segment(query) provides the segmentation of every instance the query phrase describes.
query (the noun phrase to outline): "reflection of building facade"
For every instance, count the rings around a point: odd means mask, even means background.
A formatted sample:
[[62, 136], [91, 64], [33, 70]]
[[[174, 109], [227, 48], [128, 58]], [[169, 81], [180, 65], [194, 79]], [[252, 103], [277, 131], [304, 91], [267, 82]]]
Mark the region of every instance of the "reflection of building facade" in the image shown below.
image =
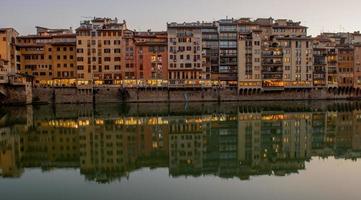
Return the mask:
[[23, 168], [32, 167], [41, 167], [44, 171], [59, 168], [80, 168], [80, 172], [89, 180], [103, 183], [121, 179], [128, 176], [130, 172], [145, 167], [168, 167], [171, 176], [186, 176], [213, 175], [225, 178], [237, 177], [248, 180], [250, 176], [270, 174], [282, 176], [305, 169], [305, 162], [309, 161], [312, 156], [318, 156], [322, 157], [333, 156], [337, 158], [354, 159], [360, 158], [361, 142], [359, 131], [361, 124], [361, 113], [357, 110], [352, 111], [314, 112], [256, 112], [232, 114], [180, 116], [148, 117], [91, 117], [84, 115], [72, 119], [43, 117], [28, 121], [24, 120], [13, 123], [7, 117], [0, 120], [0, 159], [0, 172], [3, 177], [16, 177], [21, 175]]
[[27, 132], [20, 135], [22, 143], [22, 157], [21, 159], [24, 167], [33, 167], [37, 166], [46, 169], [54, 167], [78, 167], [79, 151], [79, 135], [77, 131], [74, 127], [61, 127], [55, 128], [47, 123], [35, 121], [35, 123], [43, 123], [35, 128], [36, 129], [32, 129]]
[[167, 128], [161, 125], [151, 125], [153, 121], [149, 121], [149, 125], [144, 125], [138, 124], [139, 121], [133, 119], [125, 120], [106, 120], [98, 119], [93, 122], [89, 120], [82, 120], [79, 130], [80, 138], [80, 163], [81, 173], [85, 174], [90, 180], [94, 180], [102, 182], [107, 182], [127, 175], [127, 173], [143, 166], [140, 165], [152, 166], [153, 162], [149, 159], [154, 159], [155, 163], [161, 164], [163, 162], [157, 162], [158, 157], [163, 155], [158, 155], [157, 152], [166, 150], [167, 140]]
[[20, 139], [19, 135], [12, 135], [11, 132], [10, 128], [0, 128], [0, 176], [7, 177], [17, 177], [21, 175], [22, 171], [20, 161], [21, 156], [20, 147]]
[[204, 129], [202, 124], [198, 123], [183, 123], [179, 121], [170, 124], [169, 147], [169, 163], [170, 173], [175, 175], [193, 173], [201, 173], [203, 166], [204, 140], [205, 129]]

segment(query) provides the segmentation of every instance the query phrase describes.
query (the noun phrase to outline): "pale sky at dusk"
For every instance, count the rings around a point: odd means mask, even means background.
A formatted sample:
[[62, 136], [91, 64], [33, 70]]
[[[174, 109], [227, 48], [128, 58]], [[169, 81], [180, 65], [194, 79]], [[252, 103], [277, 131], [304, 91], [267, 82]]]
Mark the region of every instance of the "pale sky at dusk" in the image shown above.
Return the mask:
[[22, 34], [29, 34], [35, 32], [35, 25], [46, 26], [52, 28], [66, 28], [71, 27], [75, 28], [79, 25], [79, 21], [86, 19], [85, 17], [95, 16], [100, 17], [117, 17], [121, 20], [126, 19], [129, 29], [146, 30], [152, 27], [152, 30], [166, 30], [166, 22], [203, 21], [210, 21], [227, 17], [232, 18], [246, 17], [257, 18], [261, 17], [288, 18], [298, 21], [309, 27], [309, 34], [315, 35], [322, 31], [350, 31], [361, 30], [361, 0], [346, 0], [342, 1], [328, 0], [223, 0], [0, 0], [0, 27], [13, 27]]

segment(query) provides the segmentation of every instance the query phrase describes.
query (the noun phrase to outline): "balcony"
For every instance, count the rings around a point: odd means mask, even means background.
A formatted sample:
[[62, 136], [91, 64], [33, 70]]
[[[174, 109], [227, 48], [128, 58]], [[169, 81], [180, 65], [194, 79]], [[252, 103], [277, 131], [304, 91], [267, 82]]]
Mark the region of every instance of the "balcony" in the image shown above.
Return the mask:
[[282, 66], [268, 66], [266, 67], [264, 66], [261, 71], [263, 75], [264, 74], [281, 74], [281, 75], [283, 74], [283, 70]]
[[283, 73], [281, 72], [265, 72], [267, 73], [262, 73], [262, 79], [271, 80], [282, 80], [283, 78]]
[[283, 62], [281, 61], [276, 61], [268, 60], [264, 60], [262, 63], [262, 65], [283, 65]]
[[319, 61], [315, 60], [314, 63], [314, 65], [326, 65], [326, 62], [324, 61]]
[[277, 57], [282, 58], [283, 57], [283, 53], [279, 52], [275, 52], [271, 51], [272, 52], [264, 52], [262, 53], [262, 57]]

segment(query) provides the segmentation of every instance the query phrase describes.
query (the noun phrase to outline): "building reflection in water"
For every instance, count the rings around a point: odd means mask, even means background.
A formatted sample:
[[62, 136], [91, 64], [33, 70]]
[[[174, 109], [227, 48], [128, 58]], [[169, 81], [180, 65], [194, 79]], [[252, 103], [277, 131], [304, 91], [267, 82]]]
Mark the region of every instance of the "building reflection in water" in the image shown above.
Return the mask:
[[77, 114], [73, 116], [60, 116], [56, 113], [46, 114], [42, 111], [32, 107], [1, 112], [0, 127], [0, 173], [2, 177], [20, 177], [27, 168], [40, 168], [44, 171], [63, 168], [69, 168], [80, 169], [80, 173], [85, 176], [87, 180], [102, 183], [110, 182], [128, 178], [130, 173], [143, 168], [169, 168], [170, 177], [213, 175], [224, 178], [232, 178], [237, 177], [243, 180], [248, 180], [251, 176], [264, 175], [284, 176], [305, 169], [305, 163], [309, 162], [313, 156], [325, 158], [331, 156], [341, 159], [356, 159], [361, 157], [361, 113], [358, 109], [341, 110], [311, 110], [303, 109], [296, 111], [257, 111], [245, 112], [236, 107], [239, 112], [211, 114], [207, 113], [185, 114], [174, 113], [166, 115], [129, 115], [115, 114], [107, 116], [94, 114], [97, 112]]

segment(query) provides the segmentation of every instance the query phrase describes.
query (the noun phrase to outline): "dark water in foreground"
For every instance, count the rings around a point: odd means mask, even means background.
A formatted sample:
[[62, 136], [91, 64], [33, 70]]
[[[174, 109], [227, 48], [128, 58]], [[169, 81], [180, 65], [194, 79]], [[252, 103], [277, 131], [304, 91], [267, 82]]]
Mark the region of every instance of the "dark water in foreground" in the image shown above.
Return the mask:
[[361, 167], [361, 102], [254, 102], [237, 104], [233, 103], [216, 104], [210, 103], [182, 104], [80, 105], [37, 106], [0, 108], [0, 199], [161, 199], [300, 199], [360, 199]]

